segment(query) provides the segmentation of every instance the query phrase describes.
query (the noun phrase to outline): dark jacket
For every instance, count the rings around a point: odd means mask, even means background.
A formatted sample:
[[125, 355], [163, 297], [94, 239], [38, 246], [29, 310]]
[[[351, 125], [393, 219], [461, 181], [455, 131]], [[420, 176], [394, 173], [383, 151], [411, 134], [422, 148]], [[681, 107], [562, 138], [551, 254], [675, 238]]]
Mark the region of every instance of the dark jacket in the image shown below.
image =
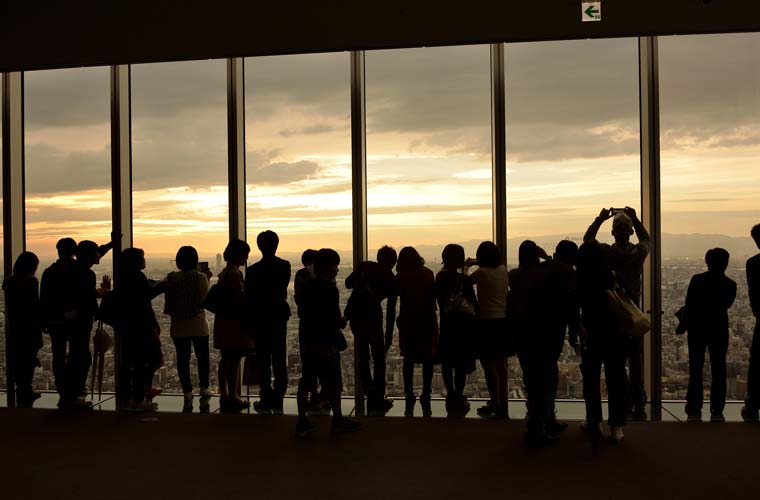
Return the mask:
[[3, 281], [3, 289], [5, 293], [5, 302], [6, 318], [10, 341], [15, 346], [37, 350], [43, 346], [42, 338], [43, 323], [40, 311], [40, 304], [38, 292], [39, 285], [36, 277], [32, 276], [19, 277], [14, 275]]
[[750, 302], [751, 308], [755, 317], [760, 319], [760, 253], [747, 260], [746, 267], [746, 272]]
[[735, 282], [723, 274], [709, 271], [692, 276], [686, 296], [686, 302], [681, 321], [681, 327], [686, 329], [690, 335], [707, 336], [728, 335], [728, 309], [733, 305], [736, 295], [737, 286]]
[[60, 259], [45, 269], [41, 277], [40, 292], [40, 305], [42, 317], [45, 326], [63, 326], [66, 322], [66, 318], [72, 318], [72, 311], [76, 311], [76, 296], [72, 293], [77, 277], [78, 266], [76, 260], [72, 259]]
[[115, 293], [117, 297], [119, 311], [118, 312], [119, 318], [116, 330], [118, 335], [141, 336], [152, 336], [159, 327], [151, 301], [157, 294], [158, 289], [150, 287], [147, 278], [142, 271], [131, 273], [125, 273], [119, 276]]
[[270, 258], [265, 258], [247, 268], [245, 278], [245, 289], [248, 312], [252, 317], [252, 322], [271, 321], [287, 321], [291, 314], [290, 307], [287, 300], [287, 289], [291, 275], [290, 262], [275, 256]]
[[307, 281], [304, 285], [301, 295], [299, 308], [301, 316], [300, 320], [303, 327], [301, 340], [303, 349], [314, 349], [336, 347], [339, 333], [342, 326], [342, 318], [339, 301], [339, 291], [333, 282], [316, 278]]
[[397, 294], [395, 277], [392, 270], [380, 266], [377, 262], [365, 261], [360, 264], [358, 268], [349, 275], [345, 281], [346, 288], [352, 290], [345, 312], [346, 318], [352, 321], [368, 322], [381, 328], [383, 323], [382, 301], [388, 299], [385, 326], [386, 339], [392, 337], [396, 314]]

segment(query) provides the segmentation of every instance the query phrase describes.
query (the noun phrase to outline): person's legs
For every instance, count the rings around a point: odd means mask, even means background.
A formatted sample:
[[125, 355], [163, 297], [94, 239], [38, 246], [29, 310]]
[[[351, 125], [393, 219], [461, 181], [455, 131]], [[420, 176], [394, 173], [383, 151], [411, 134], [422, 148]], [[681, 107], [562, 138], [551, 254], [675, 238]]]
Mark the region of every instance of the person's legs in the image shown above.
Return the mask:
[[467, 375], [466, 370], [460, 368], [456, 368], [454, 374], [454, 390], [456, 394], [459, 398], [463, 398], [466, 383], [466, 379]]
[[441, 371], [442, 377], [446, 391], [446, 397], [447, 401], [453, 400], [456, 395], [456, 392], [454, 384], [454, 370], [452, 366], [448, 363], [443, 363], [441, 367]]
[[233, 401], [242, 402], [241, 385], [242, 382], [241, 377], [241, 368], [242, 353], [238, 352], [232, 352], [230, 358], [228, 368], [227, 380], [230, 397]]
[[192, 341], [190, 337], [181, 337], [172, 339], [175, 346], [177, 358], [177, 371], [182, 387], [184, 393], [192, 393], [193, 389], [190, 373], [190, 361], [192, 345]]
[[372, 385], [373, 396], [380, 404], [384, 404], [385, 400], [385, 383], [386, 371], [385, 350], [384, 341], [381, 329], [377, 334], [371, 337], [369, 341], [373, 366]]
[[583, 393], [586, 409], [586, 420], [590, 427], [592, 428], [602, 422], [601, 379], [601, 366], [602, 368], [601, 354], [596, 346], [590, 345], [583, 352], [582, 356], [581, 369], [583, 380]]
[[64, 378], [67, 356], [67, 352], [69, 333], [67, 329], [61, 328], [51, 328], [49, 331], [51, 341], [52, 359], [52, 369], [54, 377], [54, 382], [59, 396], [62, 396], [64, 391]]
[[32, 386], [37, 352], [36, 348], [21, 344], [13, 347], [12, 350], [14, 358], [13, 365], [13, 375], [17, 393], [17, 399], [20, 406], [31, 406], [33, 398], [32, 399], [33, 391]]
[[620, 345], [612, 341], [605, 349], [603, 356], [605, 375], [605, 382], [607, 387], [608, 397], [608, 408], [609, 416], [608, 423], [610, 427], [620, 427], [624, 425], [626, 420], [628, 399], [625, 366], [626, 354], [624, 345]]
[[209, 389], [210, 358], [209, 345], [209, 338], [205, 336], [199, 336], [197, 337], [191, 337], [198, 367], [199, 385], [201, 389]]
[[273, 397], [272, 383], [271, 379], [272, 373], [272, 345], [271, 332], [263, 332], [256, 337], [256, 352], [260, 373], [259, 392], [260, 400], [260, 404], [266, 407], [271, 406]]
[[359, 378], [364, 395], [370, 403], [370, 406], [374, 401], [374, 392], [372, 376], [370, 366], [370, 348], [367, 336], [367, 331], [361, 324], [352, 324], [352, 331], [354, 335], [354, 347], [357, 352], [357, 357], [359, 373]]
[[227, 378], [228, 368], [227, 369], [228, 359], [226, 355], [226, 351], [222, 350], [217, 373], [220, 396], [221, 403], [223, 404], [229, 400], [230, 395]]
[[647, 397], [644, 386], [643, 340], [643, 337], [632, 337], [629, 341], [627, 347], [627, 356], [631, 389], [631, 399], [635, 409], [639, 410], [644, 408], [647, 401]]
[[486, 384], [488, 390], [490, 402], [493, 405], [498, 404], [499, 395], [498, 386], [498, 376], [497, 363], [495, 360], [481, 359], [481, 365], [484, 373]]
[[69, 344], [69, 352], [68, 359], [64, 373], [65, 398], [67, 402], [72, 402], [77, 400], [85, 390], [87, 378], [92, 361], [90, 349], [90, 335], [92, 325], [84, 325], [72, 331]]
[[421, 397], [427, 399], [429, 402], [432, 392], [432, 382], [434, 366], [432, 362], [433, 361], [422, 363], [423, 373], [423, 387]]
[[702, 411], [703, 401], [703, 369], [706, 344], [703, 338], [696, 334], [689, 333], [687, 340], [688, 344], [689, 366], [689, 376], [685, 410], [687, 414], [698, 414]]
[[503, 358], [496, 361], [497, 379], [497, 388], [496, 392], [498, 397], [497, 401], [500, 405], [505, 406], [508, 404], [508, 397], [509, 393], [508, 384], [508, 358]]
[[728, 345], [728, 336], [724, 335], [720, 337], [709, 339], [708, 345], [711, 367], [712, 377], [710, 389], [710, 400], [711, 414], [718, 415], [722, 414], [725, 407], [726, 397], [727, 375], [726, 360]]
[[287, 320], [273, 325], [272, 330], [274, 334], [272, 346], [272, 367], [274, 379], [273, 396], [272, 406], [277, 409], [282, 409], [284, 396], [287, 390], [288, 383], [287, 360]]
[[412, 359], [406, 356], [403, 361], [403, 366], [402, 370], [404, 386], [404, 391], [407, 398], [412, 397], [410, 398], [415, 398], [414, 387], [414, 363]]

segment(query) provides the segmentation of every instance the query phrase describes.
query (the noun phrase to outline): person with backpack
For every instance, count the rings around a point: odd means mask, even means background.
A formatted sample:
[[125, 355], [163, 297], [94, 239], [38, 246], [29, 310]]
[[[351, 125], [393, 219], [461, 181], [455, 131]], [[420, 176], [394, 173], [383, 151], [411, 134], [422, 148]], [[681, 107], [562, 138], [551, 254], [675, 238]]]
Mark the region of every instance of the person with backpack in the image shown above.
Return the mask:
[[443, 269], [436, 274], [435, 285], [436, 298], [440, 312], [440, 336], [438, 340], [440, 360], [442, 364], [442, 374], [447, 393], [446, 398], [446, 408], [449, 413], [466, 413], [470, 406], [464, 393], [466, 377], [475, 370], [474, 344], [472, 336], [478, 311], [478, 305], [472, 281], [468, 275], [463, 273], [465, 262], [465, 253], [462, 246], [455, 244], [447, 244], [442, 253]]
[[171, 317], [170, 334], [177, 353], [177, 369], [184, 394], [184, 402], [183, 411], [192, 411], [194, 398], [192, 381], [190, 375], [190, 364], [191, 352], [195, 350], [199, 380], [200, 411], [208, 411], [211, 394], [209, 387], [210, 362], [209, 357], [209, 340], [210, 332], [205, 310], [203, 309], [202, 304], [208, 293], [211, 273], [207, 268], [205, 272], [197, 270], [199, 258], [197, 250], [191, 246], [182, 246], [176, 254], [176, 264], [179, 270], [166, 275], [165, 313]]

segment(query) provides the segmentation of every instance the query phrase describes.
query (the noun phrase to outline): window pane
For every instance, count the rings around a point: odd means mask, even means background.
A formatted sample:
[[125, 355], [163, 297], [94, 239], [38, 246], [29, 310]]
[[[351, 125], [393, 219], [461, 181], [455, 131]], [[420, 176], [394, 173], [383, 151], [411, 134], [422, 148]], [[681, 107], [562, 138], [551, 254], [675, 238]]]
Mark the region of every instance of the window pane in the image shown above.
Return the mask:
[[[490, 61], [489, 46], [474, 46], [374, 51], [366, 53], [366, 80], [368, 200], [368, 236], [371, 259], [380, 246], [387, 244], [395, 247], [414, 246], [427, 261], [427, 266], [436, 273], [440, 270], [441, 251], [447, 243], [463, 244], [468, 257], [473, 257], [479, 242], [492, 239], [490, 125]], [[389, 352], [387, 393], [392, 396], [403, 396], [402, 365], [397, 344]], [[470, 377], [466, 393], [471, 397], [488, 397], [483, 374], [479, 370]], [[433, 382], [434, 396], [446, 394], [440, 374], [436, 372]]]
[[[288, 296], [293, 314], [288, 322], [288, 352], [289, 394], [295, 394], [300, 373], [300, 360], [298, 354], [298, 320], [293, 295], [293, 277], [301, 266], [301, 254], [305, 249], [329, 247], [339, 251], [341, 263], [337, 281], [343, 308], [348, 297], [343, 283], [352, 266], [351, 213], [351, 156], [349, 59], [346, 53], [249, 58], [245, 60], [246, 90], [247, 219], [248, 240], [253, 248], [248, 265], [259, 260], [260, 256], [255, 244], [257, 233], [270, 229], [278, 233], [280, 240], [278, 255], [291, 263], [291, 279]], [[342, 357], [344, 396], [354, 391], [353, 360], [350, 348]], [[347, 329], [346, 336], [350, 346], [353, 340]]]
[[[77, 241], [92, 240], [99, 244], [107, 243], [111, 237], [110, 130], [110, 100], [109, 69], [104, 67], [28, 72], [24, 74], [24, 92], [26, 231], [27, 250], [36, 253], [40, 259], [38, 279], [44, 269], [57, 259], [56, 242], [62, 237], [72, 237]], [[39, 355], [42, 367], [35, 374], [35, 388], [41, 390], [55, 390], [49, 336], [44, 335], [45, 344]], [[113, 390], [112, 352], [106, 357], [104, 391]], [[110, 252], [94, 269], [99, 279], [102, 274], [111, 274], [112, 256]]]
[[[675, 336], [676, 319], [673, 312], [683, 305], [691, 275], [705, 271], [704, 254], [709, 248], [722, 247], [731, 253], [727, 275], [738, 283], [737, 300], [729, 311], [728, 399], [744, 399], [749, 351], [755, 321], [750, 308], [746, 286], [745, 261], [758, 251], [749, 235], [751, 227], [760, 221], [760, 211], [757, 206], [758, 164], [760, 160], [760, 63], [756, 57], [760, 48], [760, 34], [729, 34], [702, 36], [662, 37], [659, 42], [660, 79], [663, 258], [663, 389], [665, 398], [685, 398], [688, 382], [688, 352], [686, 336]], [[708, 362], [703, 370], [707, 387], [711, 378]]]
[[[164, 279], [168, 272], [176, 270], [174, 259], [179, 246], [192, 245], [197, 249], [201, 261], [208, 261], [211, 269], [217, 273], [217, 255], [221, 253], [228, 241], [227, 138], [226, 65], [225, 60], [213, 60], [139, 65], [132, 66], [132, 124], [134, 245], [145, 250], [147, 263], [146, 273], [150, 279]], [[169, 336], [170, 318], [163, 314], [163, 295], [152, 302], [160, 323], [165, 365], [158, 371], [157, 382], [165, 392], [182, 392], [176, 370], [176, 353]], [[215, 389], [218, 351], [211, 350], [211, 387]], [[194, 368], [190, 370], [194, 378], [197, 372]]]
[[[517, 266], [517, 249], [524, 239], [534, 240], [550, 254], [561, 239], [571, 239], [580, 245], [583, 235], [602, 207], [640, 207], [639, 105], [638, 100], [638, 48], [636, 38], [510, 44], [506, 46], [506, 81], [508, 264], [510, 268]], [[567, 344], [560, 360], [559, 398], [582, 398], [582, 384], [578, 358]], [[598, 240], [609, 243], [613, 241], [609, 222], [599, 231]], [[511, 389], [521, 391], [521, 380], [511, 378]]]

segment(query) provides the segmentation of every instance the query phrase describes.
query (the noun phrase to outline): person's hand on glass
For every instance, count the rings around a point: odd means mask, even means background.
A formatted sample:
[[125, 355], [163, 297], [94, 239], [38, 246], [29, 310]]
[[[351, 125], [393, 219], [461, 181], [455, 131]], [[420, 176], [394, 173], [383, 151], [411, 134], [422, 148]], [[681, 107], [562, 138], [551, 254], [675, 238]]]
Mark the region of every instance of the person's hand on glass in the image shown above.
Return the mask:
[[468, 258], [465, 260], [464, 267], [466, 268], [479, 265], [478, 264], [478, 260], [475, 258]]
[[102, 279], [101, 286], [102, 289], [107, 291], [112, 289], [111, 288], [112, 284], [110, 276], [106, 275], [104, 275]]

